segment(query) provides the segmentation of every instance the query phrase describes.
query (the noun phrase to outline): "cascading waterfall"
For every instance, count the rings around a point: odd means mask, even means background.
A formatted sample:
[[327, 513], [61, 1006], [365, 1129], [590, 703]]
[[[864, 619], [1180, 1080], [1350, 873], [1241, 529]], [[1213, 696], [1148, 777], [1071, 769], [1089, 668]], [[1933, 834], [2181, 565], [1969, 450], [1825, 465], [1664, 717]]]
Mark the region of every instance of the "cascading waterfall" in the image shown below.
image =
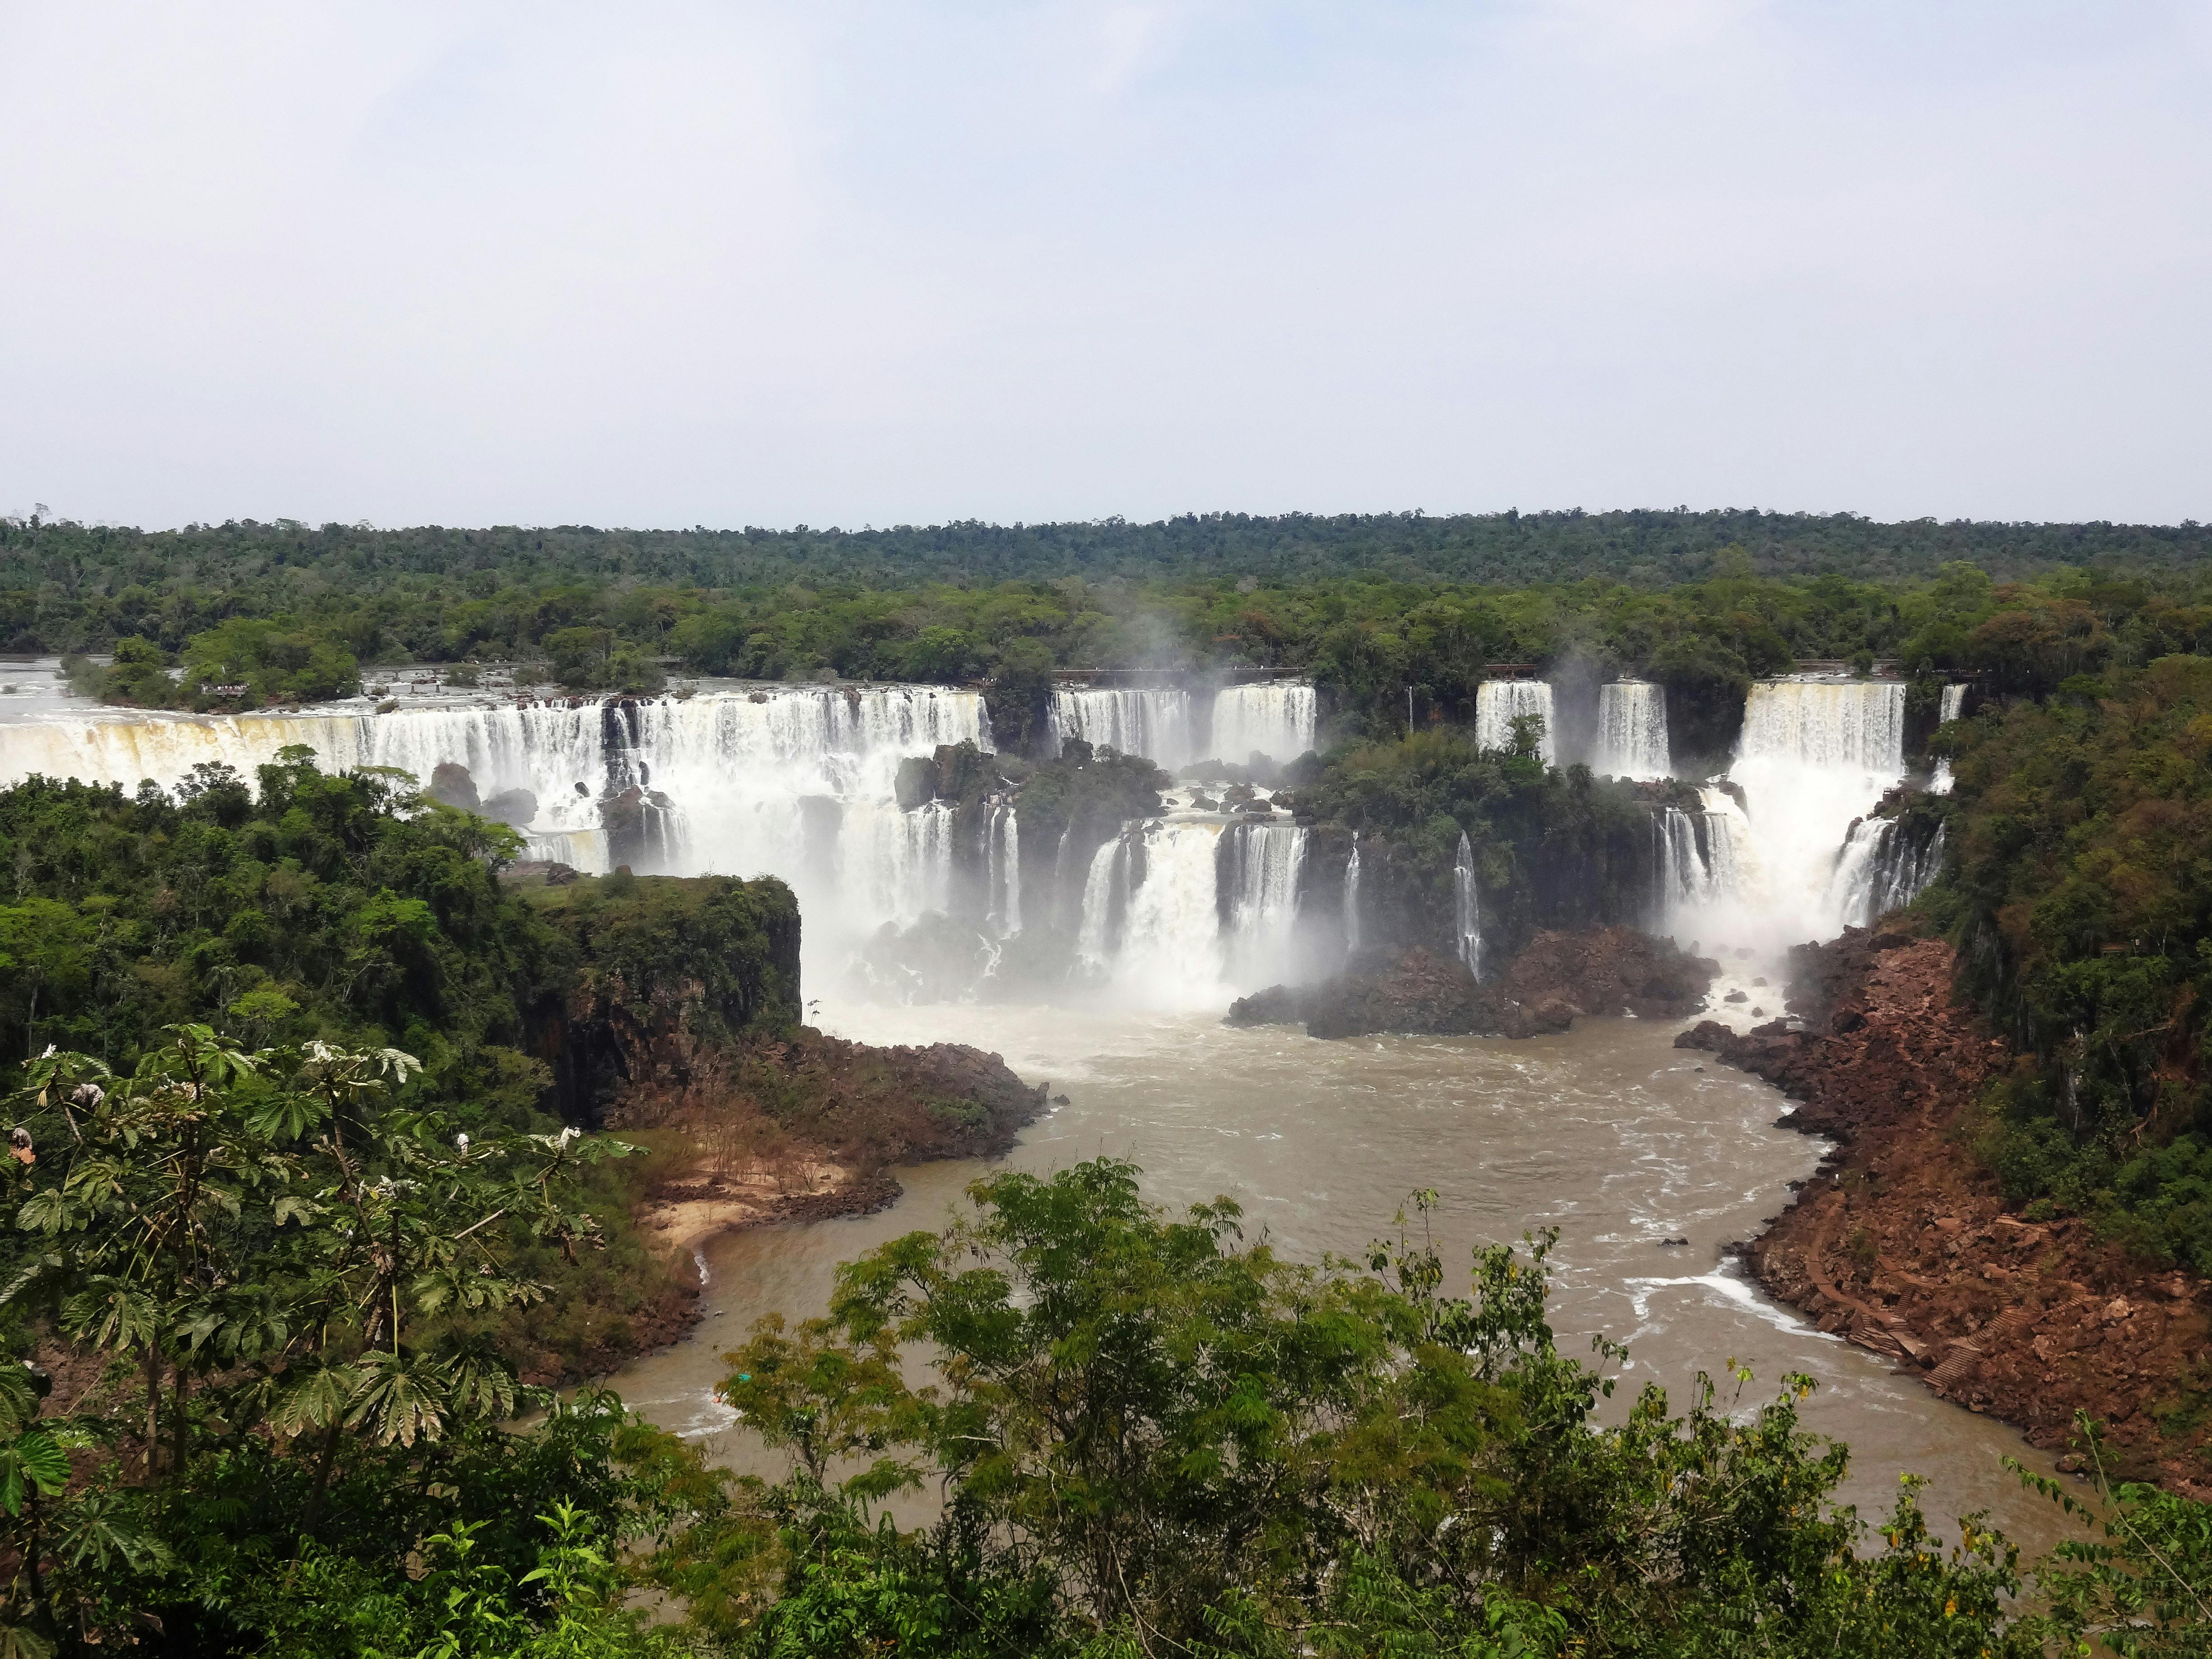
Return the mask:
[[[1938, 724], [1946, 724], [1961, 718], [1968, 686], [1965, 684], [1947, 684], [1942, 690]], [[1950, 793], [1954, 784], [1952, 767], [1948, 757], [1937, 761], [1929, 785], [1930, 793], [1941, 794]]]
[[1454, 872], [1457, 949], [1460, 958], [1479, 981], [1481, 971], [1481, 945], [1480, 902], [1470, 840], [1463, 830], [1458, 841]]
[[[896, 808], [895, 779], [900, 760], [963, 740], [993, 748], [981, 696], [972, 691], [927, 685], [714, 690], [688, 696], [407, 708], [378, 715], [365, 705], [295, 715], [88, 717], [0, 726], [0, 783], [40, 773], [134, 787], [143, 778], [172, 788], [203, 763], [226, 764], [247, 775], [287, 745], [305, 744], [326, 769], [398, 767], [427, 784], [440, 763], [466, 766], [481, 795], [525, 788], [536, 797], [536, 817], [525, 831], [532, 850], [596, 872], [626, 856], [675, 873], [776, 874], [792, 884], [801, 900], [810, 956], [826, 962], [886, 920], [908, 921], [947, 902], [952, 866], [952, 810], [939, 802], [907, 814]], [[611, 847], [607, 831], [633, 788], [637, 849]]]
[[1674, 932], [1717, 903], [1740, 901], [1744, 894], [1741, 849], [1748, 844], [1748, 825], [1735, 801], [1725, 791], [1708, 787], [1699, 791], [1702, 810], [1694, 813], [1672, 806], [1655, 814], [1659, 925], [1662, 931]]
[[1892, 819], [1868, 818], [1853, 826], [1838, 858], [1832, 882], [1831, 900], [1844, 926], [1866, 927], [1891, 911], [1909, 905], [1942, 872], [1946, 826], [1937, 823], [1931, 835]]
[[[1745, 793], [1747, 805], [1730, 826], [1736, 870], [1728, 887], [1715, 882], [1676, 906], [1671, 924], [1678, 936], [1763, 947], [1771, 953], [1804, 939], [1831, 937], [1844, 925], [1834, 878], [1838, 853], [1853, 821], [1869, 816], [1886, 792], [1903, 779], [1905, 685], [1899, 682], [1791, 680], [1754, 684], [1747, 702], [1742, 738], [1728, 779]], [[1708, 794], [1708, 825], [1717, 817]]]
[[1290, 950], [1308, 832], [1294, 825], [1245, 823], [1231, 825], [1222, 833], [1218, 908], [1225, 949], [1224, 969], [1231, 979], [1243, 981], [1265, 975], [1280, 976]]
[[1079, 960], [1108, 975], [1116, 989], [1147, 1000], [1170, 1003], [1188, 1000], [1200, 988], [1216, 988], [1221, 977], [1222, 953], [1217, 866], [1219, 838], [1225, 826], [1218, 823], [1152, 819], [1134, 826], [1100, 848], [1086, 879], [1078, 949]]
[[1061, 686], [1054, 690], [1049, 712], [1049, 730], [1054, 753], [1071, 737], [1151, 760], [1171, 771], [1194, 759], [1189, 693], [1177, 687], [1104, 688]]
[[1109, 970], [1119, 951], [1125, 931], [1129, 887], [1130, 848], [1126, 835], [1110, 840], [1098, 847], [1088, 871], [1082, 896], [1077, 951], [1079, 962], [1096, 971]]
[[1555, 728], [1553, 688], [1546, 682], [1533, 680], [1485, 680], [1477, 690], [1475, 732], [1478, 746], [1489, 750], [1510, 750], [1513, 742], [1512, 720], [1534, 714], [1543, 721], [1540, 753], [1547, 764], [1555, 761]]
[[1010, 804], [1000, 810], [994, 891], [997, 898], [990, 918], [1002, 937], [1018, 933], [1022, 928], [1018, 822], [1017, 811]]
[[1077, 945], [1078, 958], [1122, 999], [1159, 1006], [1208, 1006], [1220, 1002], [1224, 990], [1249, 989], [1281, 979], [1291, 945], [1308, 832], [1298, 826], [1173, 817], [1145, 821], [1099, 848], [1085, 878]]
[[1310, 684], [1275, 682], [1226, 687], [1218, 692], [1212, 705], [1210, 757], [1243, 765], [1256, 753], [1279, 763], [1296, 758], [1314, 748], [1316, 708], [1316, 690]]
[[1344, 883], [1343, 920], [1347, 958], [1357, 953], [1362, 944], [1362, 931], [1360, 905], [1360, 854], [1358, 842], [1355, 836], [1346, 866]]
[[1671, 755], [1663, 688], [1644, 682], [1615, 682], [1600, 687], [1597, 742], [1591, 768], [1597, 775], [1638, 780], [1656, 780], [1671, 775]]

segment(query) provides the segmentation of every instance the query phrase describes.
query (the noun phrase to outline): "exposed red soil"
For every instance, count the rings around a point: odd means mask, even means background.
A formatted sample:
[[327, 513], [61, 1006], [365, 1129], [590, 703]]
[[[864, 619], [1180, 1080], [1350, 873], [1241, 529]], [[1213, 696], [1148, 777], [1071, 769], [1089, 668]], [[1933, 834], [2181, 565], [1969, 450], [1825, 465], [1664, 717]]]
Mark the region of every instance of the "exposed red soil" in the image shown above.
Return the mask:
[[2079, 1409], [2106, 1421], [2127, 1470], [2197, 1498], [2212, 1494], [2212, 1295], [2201, 1279], [2151, 1266], [2100, 1241], [2088, 1221], [2069, 1218], [2030, 1224], [2013, 1212], [1971, 1146], [1980, 1088], [2013, 1055], [1952, 993], [1954, 954], [1942, 941], [1854, 930], [1829, 945], [1798, 947], [1790, 1006], [1802, 1025], [1778, 1020], [1743, 1036], [1708, 1020], [1676, 1039], [1766, 1079], [1802, 1104], [1781, 1122], [1837, 1139], [1838, 1152], [1745, 1255], [1767, 1291], [1863, 1347], [1895, 1358], [1942, 1395], [2021, 1426], [2037, 1446], [2066, 1447]]

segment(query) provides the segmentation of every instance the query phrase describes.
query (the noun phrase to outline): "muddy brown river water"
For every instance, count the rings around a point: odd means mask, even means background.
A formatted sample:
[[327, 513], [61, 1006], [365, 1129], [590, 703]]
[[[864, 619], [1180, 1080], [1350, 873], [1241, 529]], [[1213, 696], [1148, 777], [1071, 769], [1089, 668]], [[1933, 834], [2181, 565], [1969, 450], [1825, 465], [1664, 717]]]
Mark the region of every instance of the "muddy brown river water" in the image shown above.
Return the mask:
[[1247, 1237], [1264, 1227], [1279, 1249], [1305, 1260], [1356, 1249], [1382, 1232], [1412, 1189], [1438, 1189], [1437, 1236], [1462, 1278], [1471, 1247], [1549, 1224], [1560, 1228], [1553, 1319], [1563, 1351], [1579, 1352], [1600, 1331], [1630, 1345], [1623, 1395], [1656, 1378], [1681, 1403], [1699, 1368], [1718, 1376], [1731, 1358], [1756, 1370], [1745, 1407], [1765, 1397], [1791, 1370], [1817, 1379], [1806, 1425], [1850, 1443], [1854, 1457], [1844, 1496], [1871, 1518], [1888, 1509], [1905, 1470], [1930, 1479], [1925, 1505], [1949, 1539], [1954, 1516], [1982, 1509], [2030, 1551], [2060, 1535], [2051, 1504], [2024, 1492], [2000, 1461], [2009, 1454], [2048, 1474], [2052, 1464], [2008, 1428], [1936, 1398], [1888, 1363], [1817, 1330], [1758, 1292], [1721, 1254], [1787, 1204], [1788, 1182], [1812, 1172], [1823, 1144], [1772, 1125], [1788, 1104], [1771, 1086], [1670, 1045], [1680, 1024], [1627, 1018], [1582, 1020], [1571, 1033], [1524, 1041], [1389, 1037], [1322, 1042], [1291, 1027], [1231, 1030], [1213, 1015], [963, 1006], [825, 1009], [823, 1028], [872, 1043], [963, 1042], [1000, 1054], [1019, 1074], [1067, 1096], [997, 1165], [948, 1163], [902, 1170], [902, 1200], [875, 1216], [764, 1228], [718, 1237], [704, 1248], [708, 1316], [689, 1340], [632, 1364], [612, 1380], [625, 1399], [655, 1421], [703, 1440], [718, 1461], [770, 1474], [782, 1468], [712, 1397], [724, 1352], [763, 1311], [804, 1316], [823, 1310], [836, 1265], [884, 1239], [939, 1224], [967, 1182], [990, 1166], [1044, 1172], [1105, 1152], [1140, 1164], [1148, 1195], [1172, 1206], [1227, 1194], [1245, 1206]]

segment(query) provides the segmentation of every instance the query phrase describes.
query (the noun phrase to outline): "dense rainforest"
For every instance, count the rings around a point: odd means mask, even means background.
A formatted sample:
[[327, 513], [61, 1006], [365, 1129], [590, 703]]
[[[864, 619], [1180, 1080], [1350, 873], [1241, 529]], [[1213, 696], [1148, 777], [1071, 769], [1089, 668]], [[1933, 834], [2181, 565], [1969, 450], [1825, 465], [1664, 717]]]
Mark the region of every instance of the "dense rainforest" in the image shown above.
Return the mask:
[[[1240, 1235], [1232, 1206], [1162, 1215], [1116, 1164], [979, 1182], [961, 1218], [849, 1264], [828, 1320], [754, 1332], [725, 1390], [792, 1465], [781, 1481], [732, 1480], [601, 1394], [533, 1390], [654, 1317], [669, 1275], [628, 1220], [650, 1155], [590, 1127], [611, 1086], [602, 1039], [643, 1007], [677, 1003], [687, 1033], [781, 1038], [797, 1022], [796, 911], [781, 884], [616, 877], [547, 887], [501, 879], [519, 838], [387, 775], [326, 775], [298, 751], [246, 778], [209, 769], [173, 794], [35, 780], [0, 793], [0, 1052], [32, 1056], [14, 1097], [0, 1342], [51, 1367], [0, 1365], [0, 1638], [12, 1652], [391, 1655], [1844, 1655], [2200, 1651], [2212, 1613], [2212, 1533], [2200, 1504], [2121, 1486], [2081, 1548], [2032, 1565], [1973, 1522], [1939, 1544], [1910, 1498], [1872, 1528], [1831, 1502], [1846, 1453], [1802, 1431], [1802, 1382], [1735, 1376], [1604, 1409], [1620, 1355], [1562, 1356], [1544, 1317], [1547, 1240], [1447, 1265], [1425, 1245], [1421, 1194], [1364, 1261], [1303, 1267]], [[1876, 526], [1750, 514], [1615, 514], [660, 536], [233, 526], [159, 536], [40, 524], [0, 531], [0, 613], [17, 648], [110, 655], [77, 677], [113, 701], [241, 708], [350, 690], [365, 663], [507, 661], [574, 690], [648, 689], [669, 669], [783, 678], [943, 678], [984, 684], [1002, 739], [1032, 750], [1050, 672], [1062, 666], [1295, 667], [1324, 692], [1322, 746], [1284, 780], [1301, 816], [1367, 836], [1413, 929], [1446, 915], [1453, 849], [1468, 834], [1505, 935], [1591, 918], [1537, 902], [1571, 868], [1594, 916], [1642, 883], [1650, 792], [1472, 742], [1473, 688], [1497, 664], [1661, 681], [1682, 753], [1724, 757], [1748, 681], [1808, 659], [1892, 660], [1912, 678], [1913, 748], [1951, 761], [1955, 789], [1889, 804], [1945, 837], [1945, 872], [1915, 908], [1960, 948], [1960, 986], [2017, 1048], [1968, 1146], [2027, 1213], [2082, 1213], [2124, 1249], [2212, 1274], [2212, 605], [2198, 527]], [[1145, 763], [1083, 753], [1024, 763], [1035, 829], [1103, 841], [1164, 781]], [[901, 785], [975, 807], [979, 757], [952, 750]], [[933, 1525], [896, 1527], [886, 1504], [916, 1486], [945, 1499]], [[1966, 718], [1937, 726], [1933, 691], [1948, 674], [1973, 680]]]
[[[2035, 1651], [2043, 1638], [2137, 1610], [2136, 1539], [2185, 1544], [2194, 1511], [2149, 1491], [2118, 1494], [2138, 1527], [2120, 1561], [2048, 1564], [2049, 1626], [2006, 1620], [2021, 1565], [1986, 1529], [1941, 1547], [1908, 1496], [1876, 1538], [1830, 1499], [1846, 1455], [1797, 1426], [1802, 1380], [1746, 1416], [1742, 1376], [1692, 1389], [1686, 1415], [1647, 1389], [1625, 1423], [1590, 1431], [1620, 1354], [1589, 1366], [1557, 1352], [1544, 1318], [1547, 1249], [1482, 1252], [1463, 1297], [1422, 1238], [1405, 1229], [1364, 1267], [1298, 1267], [1240, 1239], [1230, 1205], [1170, 1218], [1142, 1205], [1125, 1165], [979, 1182], [969, 1220], [892, 1245], [849, 1268], [831, 1321], [763, 1327], [733, 1360], [727, 1395], [793, 1462], [784, 1481], [734, 1480], [601, 1392], [532, 1389], [520, 1372], [562, 1329], [632, 1312], [664, 1270], [624, 1229], [625, 1140], [577, 1133], [543, 1110], [570, 1027], [611, 995], [637, 1011], [674, 994], [689, 1030], [785, 1032], [796, 1012], [794, 915], [780, 883], [614, 878], [533, 887], [500, 881], [513, 833], [376, 772], [332, 777], [292, 752], [247, 780], [208, 767], [174, 795], [36, 780], [0, 793], [7, 1042], [33, 1055], [15, 1091], [0, 1341], [55, 1366], [0, 1365], [0, 1529], [11, 1565], [0, 1622], [11, 1652], [324, 1655], [1042, 1654], [1374, 1652], [1639, 1654]], [[1146, 785], [1139, 771], [1102, 760], [1061, 780], [1070, 816]], [[903, 1533], [884, 1522], [883, 1500], [927, 1480], [949, 1495], [940, 1524]], [[930, 1343], [942, 1385], [912, 1390], [894, 1355], [904, 1341]], [[658, 1624], [628, 1608], [636, 1588], [661, 1596]]]

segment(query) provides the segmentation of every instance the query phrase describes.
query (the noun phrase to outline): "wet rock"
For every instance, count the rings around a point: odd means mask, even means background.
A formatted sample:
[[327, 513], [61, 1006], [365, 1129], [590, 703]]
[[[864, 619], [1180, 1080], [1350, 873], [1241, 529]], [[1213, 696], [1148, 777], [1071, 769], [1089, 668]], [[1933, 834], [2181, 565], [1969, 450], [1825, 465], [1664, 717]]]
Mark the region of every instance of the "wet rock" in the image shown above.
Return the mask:
[[2192, 1497], [2212, 1497], [2212, 1425], [2163, 1406], [2212, 1339], [2212, 1297], [2201, 1282], [2132, 1259], [2083, 1224], [2029, 1223], [2005, 1213], [2002, 1191], [1973, 1152], [1973, 1116], [1986, 1079], [2010, 1065], [2009, 1049], [1951, 997], [1954, 956], [1943, 942], [1915, 938], [1907, 925], [1793, 950], [1788, 1006], [1799, 1016], [1738, 1034], [1711, 1020], [1680, 1035], [1677, 1047], [1707, 1050], [1778, 1085], [1799, 1104], [1782, 1122], [1840, 1142], [1790, 1208], [1743, 1253], [1750, 1270], [1768, 1291], [1853, 1340], [1907, 1357], [1936, 1392], [2020, 1426], [2037, 1446], [2063, 1448], [2080, 1410], [2107, 1421], [2121, 1473], [2162, 1480]]
[[483, 817], [518, 828], [526, 828], [536, 820], [538, 803], [537, 796], [530, 789], [519, 787], [497, 793], [485, 801], [480, 810]]
[[1747, 994], [1741, 990], [1729, 992], [1723, 999], [1723, 1002], [1729, 1004], [1741, 1004], [1748, 1001]]
[[453, 763], [439, 763], [434, 769], [428, 788], [432, 799], [444, 805], [469, 811], [477, 811], [480, 805], [477, 790], [470, 771], [465, 766]]
[[1540, 932], [1492, 978], [1479, 983], [1458, 959], [1414, 947], [1386, 962], [1367, 962], [1313, 987], [1273, 987], [1233, 1004], [1226, 1023], [1240, 1025], [1304, 1022], [1310, 1036], [1332, 1038], [1386, 1031], [1415, 1034], [1528, 1036], [1565, 1030], [1585, 1012], [1624, 1010], [1643, 1018], [1680, 1018], [1700, 1006], [1717, 964], [1685, 954], [1672, 944], [1623, 927], [1578, 933]]

